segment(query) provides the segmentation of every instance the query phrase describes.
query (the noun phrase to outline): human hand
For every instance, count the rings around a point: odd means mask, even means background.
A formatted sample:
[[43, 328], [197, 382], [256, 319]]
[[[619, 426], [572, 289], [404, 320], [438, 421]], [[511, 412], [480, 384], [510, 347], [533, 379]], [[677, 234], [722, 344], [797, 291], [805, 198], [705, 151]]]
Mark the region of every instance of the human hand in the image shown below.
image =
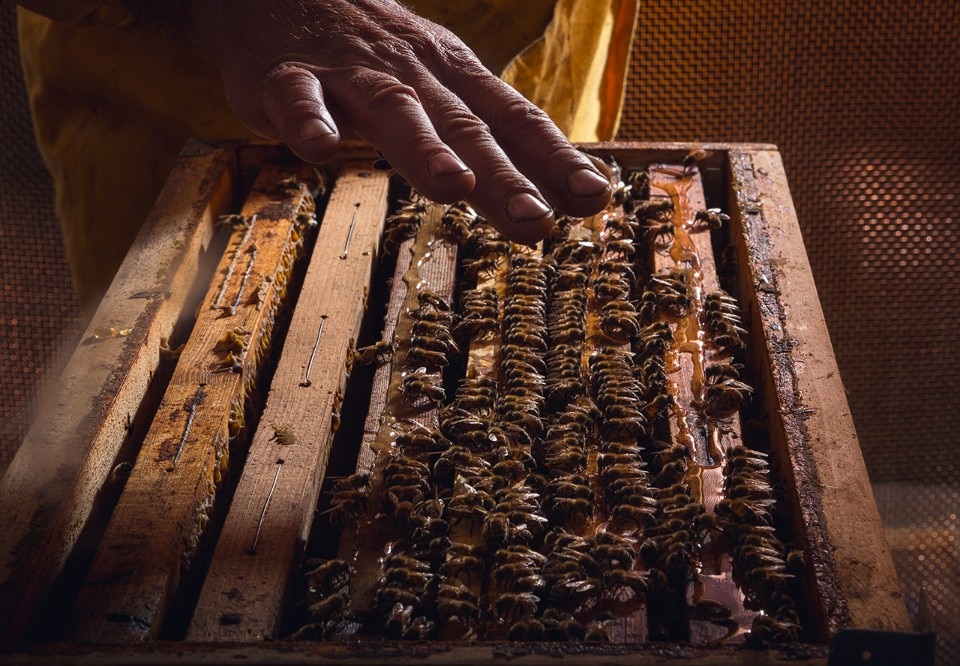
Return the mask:
[[422, 194], [441, 203], [465, 199], [510, 241], [532, 244], [546, 236], [554, 224], [552, 207], [569, 215], [584, 216], [598, 212], [608, 203], [612, 191], [607, 178], [590, 159], [573, 147], [547, 115], [486, 69], [467, 46], [452, 33], [389, 0], [203, 0], [185, 3], [179, 22], [185, 32], [217, 60], [231, 109], [246, 126], [261, 136], [286, 143], [301, 159], [318, 164], [335, 156], [342, 136], [356, 135], [370, 142], [402, 176]]

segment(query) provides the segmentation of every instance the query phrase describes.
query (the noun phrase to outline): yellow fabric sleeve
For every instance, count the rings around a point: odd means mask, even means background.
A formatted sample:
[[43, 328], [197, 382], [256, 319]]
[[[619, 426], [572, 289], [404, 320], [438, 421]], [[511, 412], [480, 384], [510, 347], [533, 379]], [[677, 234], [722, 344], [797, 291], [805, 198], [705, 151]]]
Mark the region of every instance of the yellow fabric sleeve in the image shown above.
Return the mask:
[[[121, 0], [90, 1], [23, 0], [19, 13], [21, 55], [39, 146], [53, 177], [68, 259], [81, 302], [90, 307], [100, 299], [157, 196], [182, 145], [191, 137], [213, 140], [247, 139], [252, 135], [229, 113], [216, 65], [199, 48], [158, 25], [138, 21]], [[548, 113], [572, 139], [583, 141], [612, 138], [618, 120], [637, 0], [474, 0], [410, 0], [413, 10], [457, 33], [495, 73], [504, 70], [504, 78]]]
[[592, 2], [573, 0], [558, 0], [553, 18], [542, 37], [512, 60], [503, 72], [502, 77], [550, 115], [572, 141], [583, 142], [610, 140], [615, 136], [624, 97], [627, 68], [638, 8], [638, 0], [596, 0]]
[[98, 0], [18, 0], [17, 4], [36, 14], [64, 23], [82, 27], [117, 27], [131, 25], [136, 17], [124, 1]]

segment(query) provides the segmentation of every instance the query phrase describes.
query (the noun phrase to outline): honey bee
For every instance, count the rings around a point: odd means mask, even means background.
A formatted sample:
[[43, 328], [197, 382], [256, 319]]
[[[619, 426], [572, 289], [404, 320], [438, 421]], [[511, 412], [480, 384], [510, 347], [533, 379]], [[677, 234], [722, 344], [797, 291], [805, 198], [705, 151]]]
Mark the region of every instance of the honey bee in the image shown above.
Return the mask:
[[585, 639], [586, 633], [585, 626], [569, 613], [553, 608], [547, 608], [543, 614], [541, 620], [545, 628], [547, 640], [577, 642]]
[[752, 622], [749, 637], [751, 642], [760, 644], [794, 642], [799, 641], [801, 627], [794, 623], [781, 621], [768, 615], [757, 615]]
[[401, 244], [405, 241], [414, 237], [422, 225], [423, 219], [423, 213], [412, 209], [402, 209], [395, 214], [388, 217], [385, 221], [385, 228], [383, 246], [385, 253], [392, 256], [397, 253]]
[[597, 298], [604, 301], [617, 299], [624, 300], [629, 297], [630, 285], [624, 276], [618, 275], [608, 274], [599, 276], [593, 283], [594, 292]]
[[439, 323], [420, 319], [416, 319], [413, 323], [411, 330], [412, 336], [425, 337], [435, 337], [444, 340], [448, 340], [452, 341], [452, 336], [449, 328]]
[[404, 607], [420, 608], [421, 596], [412, 591], [400, 587], [392, 586], [381, 587], [377, 590], [376, 597], [378, 608], [391, 610], [398, 604]]
[[642, 436], [646, 433], [647, 424], [642, 417], [638, 418], [613, 418], [605, 420], [601, 426], [601, 434], [605, 437], [613, 439], [630, 438], [638, 438]]
[[394, 350], [393, 344], [388, 341], [381, 340], [372, 345], [356, 349], [352, 356], [355, 363], [364, 364], [369, 364], [374, 362], [379, 356], [391, 354]]
[[589, 271], [588, 267], [577, 264], [571, 264], [560, 267], [557, 271], [554, 278], [557, 290], [567, 290], [582, 289], [587, 286], [589, 279]]
[[636, 249], [632, 239], [617, 239], [607, 241], [604, 245], [605, 252], [610, 253], [624, 257], [628, 257], [635, 253]]
[[770, 594], [772, 588], [780, 588], [787, 584], [794, 576], [787, 572], [785, 564], [779, 564], [770, 564], [752, 567], [743, 573], [743, 577], [744, 581], [749, 588]]
[[434, 631], [436, 625], [422, 616], [413, 617], [414, 608], [397, 603], [391, 609], [387, 616], [384, 626], [385, 632], [388, 638], [414, 640], [423, 640], [430, 637]]
[[417, 297], [420, 309], [432, 308], [439, 311], [449, 311], [451, 306], [439, 295], [432, 291], [427, 289], [422, 289], [417, 293]]
[[446, 398], [446, 394], [440, 383], [440, 377], [436, 375], [429, 375], [424, 372], [414, 372], [406, 375], [401, 382], [401, 394], [408, 403], [412, 404], [424, 398], [436, 405], [442, 404]]
[[480, 417], [465, 410], [457, 408], [441, 416], [441, 429], [446, 436], [456, 441], [462, 445], [477, 449], [483, 449], [489, 442], [488, 434], [490, 427], [490, 421]]
[[746, 568], [763, 567], [783, 567], [785, 571], [786, 564], [781, 554], [780, 550], [771, 546], [751, 545], [745, 545], [736, 549], [736, 557]]
[[397, 448], [408, 455], [428, 455], [442, 452], [450, 448], [450, 442], [438, 432], [421, 427], [417, 429], [399, 434], [395, 441]]
[[650, 183], [649, 174], [644, 170], [635, 170], [630, 173], [627, 179], [627, 184], [631, 197], [639, 200], [648, 199], [650, 196]]
[[506, 330], [504, 337], [505, 342], [535, 350], [542, 353], [547, 351], [548, 347], [544, 330], [542, 335], [537, 332], [529, 332], [520, 328], [512, 328]]
[[455, 620], [469, 627], [475, 625], [479, 620], [480, 610], [477, 604], [471, 601], [458, 599], [440, 598], [437, 603], [436, 611], [439, 618], [444, 621]]
[[754, 524], [768, 524], [772, 516], [765, 505], [758, 502], [739, 499], [723, 498], [715, 507], [715, 512], [717, 516], [728, 520], [744, 522]]
[[598, 251], [598, 246], [594, 243], [590, 241], [578, 239], [570, 239], [554, 247], [552, 251], [552, 256], [558, 265], [585, 265], [590, 263], [593, 257]]
[[385, 569], [402, 568], [425, 573], [430, 573], [430, 564], [411, 556], [400, 553], [394, 553], [383, 559], [383, 565]]
[[603, 571], [615, 569], [623, 569], [628, 570], [632, 568], [635, 560], [635, 555], [630, 541], [618, 539], [610, 532], [598, 533], [598, 542], [601, 537], [607, 537], [606, 543], [597, 543], [591, 550], [591, 554]]
[[713, 153], [700, 146], [693, 146], [688, 152], [682, 160], [683, 170], [685, 174], [690, 174], [697, 167], [698, 163], [708, 158]]
[[566, 475], [551, 480], [548, 484], [548, 492], [557, 497], [571, 497], [588, 498], [593, 495], [593, 491], [589, 484], [589, 480], [586, 476], [580, 475]]
[[439, 352], [446, 354], [451, 353], [460, 353], [451, 335], [447, 335], [413, 336], [410, 340], [410, 345], [424, 349]]
[[511, 530], [511, 526], [509, 518], [503, 514], [489, 514], [484, 520], [482, 528], [482, 538], [484, 542], [489, 550], [494, 550], [502, 546], [508, 545], [508, 541]]
[[497, 596], [494, 600], [493, 606], [499, 620], [506, 623], [514, 623], [524, 618], [535, 616], [541, 599], [531, 592], [507, 592]]
[[492, 564], [496, 567], [512, 563], [517, 563], [535, 570], [544, 565], [548, 557], [524, 544], [511, 544], [494, 551], [491, 557]]
[[604, 232], [613, 238], [633, 240], [636, 236], [639, 225], [636, 219], [632, 216], [628, 214], [623, 216], [618, 215], [607, 217], [604, 221]]
[[539, 620], [534, 618], [526, 618], [515, 621], [510, 627], [507, 632], [507, 640], [514, 641], [538, 641], [543, 640], [546, 636], [546, 630], [543, 623]]
[[437, 595], [438, 599], [465, 601], [476, 604], [478, 600], [477, 595], [461, 581], [454, 579], [454, 580], [440, 583]]
[[745, 352], [746, 346], [739, 332], [734, 330], [731, 332], [729, 331], [716, 336], [713, 341], [717, 348], [726, 356], [731, 356], [737, 353]]
[[422, 309], [414, 310], [415, 319], [418, 321], [423, 321], [438, 324], [448, 328], [454, 323], [454, 313], [449, 311], [430, 309]]
[[594, 506], [592, 499], [580, 497], [556, 497], [551, 500], [548, 505], [548, 509], [553, 517], [560, 522], [564, 522], [570, 524], [579, 524], [587, 520], [592, 515]]
[[502, 427], [516, 436], [518, 429], [532, 437], [537, 437], [543, 432], [543, 424], [541, 419], [535, 414], [528, 411], [524, 411], [517, 409], [508, 409], [500, 412], [502, 420], [501, 427]]
[[415, 514], [409, 515], [409, 525], [407, 526], [411, 540], [417, 544], [430, 543], [434, 540], [444, 538], [449, 534], [450, 526], [445, 520], [431, 518]]
[[708, 418], [719, 419], [725, 418], [737, 413], [744, 400], [749, 397], [753, 390], [749, 385], [732, 378], [725, 378], [708, 384], [704, 389], [703, 406], [704, 412]]
[[360, 490], [339, 490], [332, 495], [329, 508], [319, 515], [329, 515], [330, 522], [333, 526], [341, 529], [354, 523], [359, 516], [369, 507], [369, 497], [367, 493]]
[[396, 586], [417, 591], [424, 591], [433, 578], [433, 574], [413, 569], [409, 569], [401, 567], [394, 567], [387, 570], [384, 580], [387, 586]]
[[611, 513], [614, 523], [622, 525], [627, 524], [633, 524], [639, 527], [648, 527], [654, 524], [656, 519], [656, 511], [655, 507], [629, 504], [616, 504], [611, 508]]
[[704, 227], [715, 230], [721, 229], [724, 225], [730, 221], [730, 217], [718, 208], [712, 208], [699, 211], [695, 214], [694, 221], [695, 227]]
[[467, 245], [473, 233], [472, 226], [477, 222], [477, 214], [469, 205], [463, 202], [458, 202], [447, 207], [441, 218], [441, 227], [446, 238], [462, 247]]
[[307, 610], [313, 622], [317, 622], [328, 621], [335, 617], [344, 613], [347, 608], [347, 600], [343, 595], [338, 593], [321, 599], [309, 605]]
[[494, 569], [494, 580], [496, 584], [502, 587], [511, 588], [517, 579], [536, 575], [536, 571], [526, 560], [518, 558], [521, 561], [511, 562], [504, 562], [497, 565]]
[[482, 559], [476, 556], [466, 555], [451, 556], [448, 554], [447, 558], [440, 569], [440, 574], [449, 579], [466, 578], [468, 581], [483, 573], [484, 568], [484, 563]]
[[465, 260], [463, 263], [464, 271], [464, 276], [471, 279], [478, 279], [483, 274], [492, 275], [498, 268], [500, 261], [500, 255], [492, 255], [485, 257]]
[[592, 577], [583, 578], [581, 574], [571, 572], [553, 584], [548, 595], [549, 603], [554, 606], [572, 608], [582, 608], [594, 601], [600, 595], [602, 588], [600, 580]]
[[512, 459], [498, 461], [492, 468], [493, 473], [499, 477], [503, 477], [510, 485], [518, 482], [525, 478], [530, 471], [526, 463], [520, 460]]
[[388, 486], [383, 494], [383, 507], [386, 512], [402, 516], [408, 516], [412, 511], [414, 505], [427, 497], [427, 490], [423, 485], [419, 484], [399, 485]]
[[406, 359], [408, 364], [414, 367], [423, 366], [428, 371], [435, 372], [447, 366], [449, 363], [446, 352], [428, 349], [416, 346], [411, 346], [407, 351]]
[[655, 199], [649, 199], [638, 201], [633, 205], [631, 213], [638, 219], [645, 220], [673, 211], [674, 205], [671, 199], [667, 198], [657, 198]]
[[484, 234], [473, 234], [467, 247], [467, 254], [478, 257], [485, 257], [493, 255], [504, 255], [508, 253], [510, 249], [509, 242], [500, 237], [491, 236]]
[[334, 593], [347, 588], [349, 582], [350, 570], [349, 565], [345, 560], [333, 559], [319, 563], [305, 574], [308, 580], [310, 592], [324, 596], [328, 596]]
[[600, 327], [603, 333], [614, 341], [624, 343], [639, 333], [640, 327], [638, 313], [631, 308], [605, 308], [600, 321]]
[[623, 589], [627, 589], [631, 591], [635, 599], [641, 599], [645, 597], [647, 593], [647, 575], [638, 571], [634, 571], [627, 569], [612, 568], [604, 571], [602, 579], [604, 587], [616, 593]]

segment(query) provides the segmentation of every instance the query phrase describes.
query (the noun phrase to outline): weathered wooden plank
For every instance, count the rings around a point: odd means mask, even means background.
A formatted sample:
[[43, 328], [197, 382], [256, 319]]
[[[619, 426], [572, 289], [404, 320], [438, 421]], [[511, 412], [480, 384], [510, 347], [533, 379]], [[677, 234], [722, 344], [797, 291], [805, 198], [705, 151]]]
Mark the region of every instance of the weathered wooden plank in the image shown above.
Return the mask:
[[[708, 363], [728, 363], [726, 359], [710, 359], [706, 345], [708, 334], [700, 321], [704, 297], [720, 288], [709, 226], [695, 222], [697, 213], [706, 209], [706, 198], [698, 169], [666, 164], [652, 166], [650, 170], [651, 192], [668, 196], [673, 202], [673, 242], [666, 252], [654, 251], [654, 266], [657, 273], [678, 270], [685, 271], [694, 293], [694, 307], [672, 325], [674, 339], [668, 352], [673, 377], [669, 381], [675, 400], [671, 413], [670, 425], [673, 441], [687, 447], [690, 455], [687, 479], [694, 497], [708, 514], [715, 514], [715, 507], [723, 497], [723, 470], [728, 449], [742, 443], [739, 415], [735, 414], [719, 423], [706, 417], [702, 408], [706, 378], [705, 370]], [[731, 630], [707, 621], [693, 619], [690, 623], [690, 641], [695, 644], [708, 644], [719, 640], [738, 642], [743, 640], [755, 613], [744, 608], [744, 596], [733, 580], [730, 546], [712, 539], [700, 544], [700, 558], [694, 580], [688, 589], [688, 603], [715, 603], [729, 610], [735, 627]]]
[[390, 541], [399, 538], [398, 530], [378, 523], [376, 515], [382, 511], [384, 496], [383, 469], [396, 449], [395, 441], [398, 434], [419, 427], [431, 429], [438, 425], [438, 411], [435, 407], [421, 403], [410, 404], [400, 393], [403, 373], [412, 369], [407, 360], [412, 334], [413, 314], [420, 306], [418, 295], [426, 291], [432, 292], [446, 303], [451, 303], [454, 290], [457, 249], [455, 245], [443, 239], [440, 229], [444, 206], [428, 203], [421, 228], [416, 237], [401, 244], [386, 317], [384, 341], [393, 322], [392, 340], [395, 350], [390, 362], [378, 370], [378, 379], [388, 368], [390, 379], [382, 399], [378, 395], [371, 402], [371, 407], [382, 405], [382, 410], [372, 409], [368, 413], [356, 469], [357, 474], [370, 474], [370, 506], [351, 528], [343, 531], [338, 551], [339, 557], [351, 563], [350, 598], [351, 611], [361, 615], [374, 610], [376, 593], [383, 570], [380, 562]]
[[909, 631], [910, 624], [869, 481], [789, 192], [780, 156], [775, 150], [731, 150], [730, 157], [731, 200], [737, 230], [741, 293], [749, 295], [751, 330], [766, 352], [758, 355], [767, 370], [764, 378], [770, 418], [779, 422], [771, 431], [785, 452], [780, 478], [792, 479], [807, 545], [828, 635], [848, 626]]
[[242, 429], [244, 404], [256, 380], [259, 363], [268, 347], [276, 313], [284, 297], [294, 261], [303, 246], [302, 236], [312, 217], [313, 200], [303, 177], [295, 172], [267, 164], [249, 196], [213, 282], [199, 308], [196, 325], [186, 345], [76, 601], [80, 619], [75, 634], [78, 639], [105, 642], [135, 642], [155, 637], [169, 602], [178, 587], [181, 567], [191, 562], [207, 520], [223, 473], [228, 469], [230, 439]]
[[87, 523], [97, 495], [109, 475], [130, 423], [149, 388], [160, 361], [161, 342], [171, 334], [179, 318], [192, 315], [191, 291], [200, 268], [200, 257], [213, 239], [215, 220], [227, 211], [233, 200], [232, 153], [224, 150], [197, 151], [188, 146], [173, 172], [79, 344], [40, 411], [0, 484], [0, 618], [0, 645], [16, 641], [52, 587]]
[[827, 666], [826, 646], [792, 646], [784, 650], [704, 648], [672, 644], [643, 647], [615, 645], [606, 646], [581, 642], [524, 644], [515, 642], [460, 644], [446, 644], [432, 651], [422, 642], [380, 642], [372, 643], [306, 641], [293, 643], [278, 641], [258, 644], [188, 644], [177, 642], [160, 642], [120, 647], [67, 645], [35, 647], [30, 653], [11, 655], [8, 666], [105, 666], [135, 664], [144, 666], [177, 664], [203, 666], [231, 666], [236, 664], [269, 665], [306, 664], [328, 666], [380, 663], [395, 666], [459, 666], [509, 663], [513, 666], [607, 666], [667, 666], [677, 664], [690, 666]]
[[[740, 293], [751, 319], [750, 351], [765, 383], [761, 390], [782, 469], [776, 475], [792, 484], [797, 506], [795, 525], [802, 531], [810, 558], [813, 616], [823, 615], [824, 631], [815, 639], [824, 640], [838, 629], [848, 625], [907, 628], [906, 615], [878, 521], [842, 391], [793, 214], [779, 158], [770, 146], [705, 146], [711, 153], [701, 164], [712, 187], [723, 181], [730, 160], [731, 205], [738, 213], [730, 236], [739, 254]], [[385, 644], [356, 646], [280, 643], [264, 652], [247, 644], [241, 656], [272, 663], [280, 659], [325, 661], [389, 656], [398, 663], [422, 659], [422, 645], [415, 650]], [[458, 663], [490, 661], [508, 654], [521, 663], [555, 660], [564, 650], [538, 648], [520, 657], [513, 647], [487, 646], [465, 647], [442, 643], [430, 652], [432, 661]], [[624, 164], [645, 166], [662, 160], [677, 162], [690, 148], [682, 144], [593, 146], [593, 152], [616, 155]], [[684, 648], [684, 655], [704, 663], [745, 663], [749, 658], [768, 664], [794, 658], [790, 653], [712, 649], [708, 651]], [[582, 652], [582, 645], [565, 655], [565, 661], [603, 663], [622, 660], [626, 654], [638, 663], [659, 663], [666, 657], [633, 646]], [[187, 648], [177, 644], [181, 659], [223, 661], [237, 659], [238, 651], [197, 644]], [[288, 468], [273, 461], [274, 471], [282, 467], [281, 476], [260, 479], [259, 491], [269, 491], [276, 477], [279, 489]], [[145, 648], [145, 661], [162, 652], [157, 661], [175, 659], [164, 646]], [[277, 503], [253, 505], [256, 526], [265, 507], [271, 517]], [[120, 319], [101, 322], [119, 331], [127, 328]], [[94, 348], [124, 340], [118, 336], [89, 345]], [[105, 655], [126, 662], [130, 653]], [[6, 496], [0, 494], [0, 512], [6, 512]], [[836, 532], [842, 548], [832, 552]], [[101, 480], [113, 462], [102, 464]], [[71, 646], [56, 646], [58, 654]], [[77, 659], [91, 661], [87, 653]], [[0, 617], [7, 610], [0, 604]]]
[[366, 162], [343, 163], [327, 204], [315, 246], [262, 416], [221, 534], [186, 638], [192, 641], [256, 641], [275, 637], [294, 566], [302, 555], [325, 472], [333, 436], [332, 413], [338, 410], [348, 376], [348, 357], [357, 338], [376, 262], [387, 206], [388, 175]]

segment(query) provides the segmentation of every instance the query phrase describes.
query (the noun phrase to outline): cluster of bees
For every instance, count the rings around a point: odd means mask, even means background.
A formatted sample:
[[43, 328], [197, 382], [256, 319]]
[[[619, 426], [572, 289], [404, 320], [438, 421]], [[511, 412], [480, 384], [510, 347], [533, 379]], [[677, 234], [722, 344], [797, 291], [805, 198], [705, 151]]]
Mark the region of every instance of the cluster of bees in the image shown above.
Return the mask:
[[793, 579], [802, 572], [804, 565], [802, 551], [788, 551], [777, 535], [773, 524], [776, 501], [770, 484], [767, 457], [763, 452], [738, 446], [728, 452], [725, 470], [725, 497], [716, 507], [718, 526], [734, 543], [734, 560], [740, 573], [742, 586], [754, 606], [770, 610], [768, 614], [756, 616], [751, 629], [755, 638], [768, 641], [797, 641], [801, 634], [800, 618], [789, 589]]
[[[713, 514], [689, 483], [693, 464], [686, 444], [671, 441], [666, 421], [677, 405], [670, 388], [671, 322], [694, 311], [711, 341], [715, 363], [707, 366], [701, 410], [714, 423], [736, 413], [752, 391], [740, 378], [745, 333], [735, 299], [720, 291], [700, 297], [684, 270], [650, 274], [648, 255], [674, 238], [671, 200], [652, 198], [646, 173], [639, 170], [618, 187], [614, 205], [599, 221], [600, 229], [586, 229], [580, 220], [562, 218], [540, 252], [508, 244], [465, 205], [450, 206], [443, 218], [444, 234], [460, 246], [463, 280], [456, 308], [428, 290], [421, 291], [411, 316], [411, 337], [397, 345], [406, 360], [399, 390], [409, 406], [427, 404], [438, 413], [435, 426], [400, 421], [390, 453], [371, 477], [357, 474], [337, 482], [330, 503], [331, 520], [340, 527], [372, 514], [386, 536], [378, 580], [367, 602], [350, 603], [349, 562], [329, 559], [307, 572], [309, 620], [298, 637], [377, 635], [394, 639], [631, 640], [687, 641], [690, 620], [705, 617], [689, 601], [703, 542], [717, 533], [729, 541], [736, 578], [751, 609], [759, 612], [751, 634], [762, 641], [793, 641], [802, 638], [785, 548], [773, 528], [774, 498], [764, 454], [741, 446], [732, 450], [725, 466], [726, 492]], [[496, 348], [496, 362], [484, 372], [468, 365], [455, 393], [448, 398], [441, 378], [454, 358], [478, 343]], [[713, 229], [727, 218], [712, 208], [699, 214], [694, 222]], [[732, 609], [712, 608], [707, 619], [730, 627]], [[401, 214], [406, 230], [419, 227], [413, 208]]]

